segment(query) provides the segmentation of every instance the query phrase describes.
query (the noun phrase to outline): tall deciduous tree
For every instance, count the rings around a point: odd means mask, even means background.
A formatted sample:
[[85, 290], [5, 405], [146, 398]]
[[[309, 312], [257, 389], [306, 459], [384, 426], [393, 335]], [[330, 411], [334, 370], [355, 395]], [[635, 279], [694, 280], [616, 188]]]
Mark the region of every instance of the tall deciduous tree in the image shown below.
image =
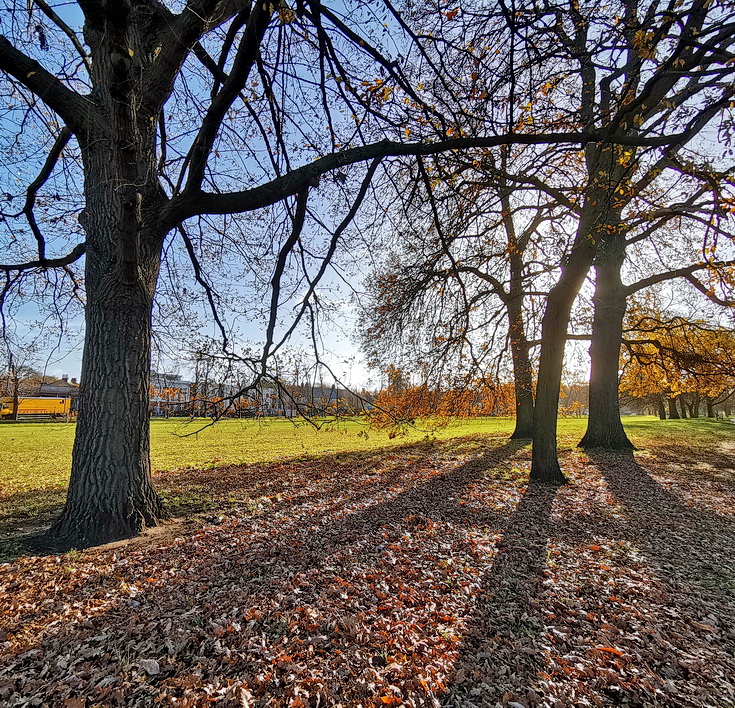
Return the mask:
[[[624, 449], [632, 447], [623, 429], [618, 402], [618, 364], [623, 333], [623, 323], [628, 299], [643, 289], [668, 280], [696, 278], [703, 273], [718, 273], [725, 281], [731, 280], [732, 260], [721, 260], [733, 256], [732, 235], [729, 231], [724, 204], [729, 201], [729, 177], [710, 168], [698, 168], [690, 159], [684, 163], [676, 157], [697, 137], [698, 129], [691, 129], [679, 144], [672, 144], [661, 158], [651, 163], [640, 164], [633, 158], [634, 150], [625, 155], [632, 176], [621, 184], [620, 202], [625, 205], [624, 227], [605, 236], [600, 243], [595, 261], [595, 286], [591, 352], [590, 403], [588, 428], [579, 446], [591, 448]], [[637, 267], [648, 275], [626, 285], [622, 274], [633, 250], [639, 251], [631, 260], [646, 261], [647, 267]], [[700, 130], [715, 113], [708, 108], [701, 111]], [[726, 95], [730, 86], [719, 86]]]
[[431, 381], [451, 380], [456, 387], [463, 373], [468, 387], [476, 386], [478, 375], [494, 377], [510, 364], [515, 390], [515, 427], [511, 437], [523, 439], [532, 437], [534, 397], [534, 376], [528, 328], [533, 319], [532, 301], [543, 302], [545, 282], [557, 266], [562, 251], [557, 247], [560, 231], [555, 222], [563, 220], [567, 207], [530, 185], [517, 184], [510, 175], [537, 172], [540, 163], [549, 170], [541, 150], [510, 147], [473, 156], [471, 161], [459, 155], [437, 157], [413, 174], [396, 176], [397, 185], [411, 195], [411, 203], [404, 206], [384, 237], [391, 254], [370, 278], [370, 298], [363, 317], [365, 350], [381, 359], [405, 355], [408, 365], [421, 369]]
[[[325, 259], [329, 259], [355, 212], [379, 160], [390, 155], [429, 155], [448, 150], [489, 147], [516, 142], [565, 142], [608, 139], [565, 128], [549, 135], [504, 133], [491, 123], [473, 138], [449, 132], [451, 121], [421, 97], [399, 60], [409, 43], [420, 57], [422, 39], [411, 32], [390, 2], [377, 7], [358, 0], [332, 7], [314, 0], [288, 5], [236, 0], [196, 0], [168, 4], [154, 0], [79, 0], [78, 5], [52, 6], [44, 0], [11, 3], [5, 11], [0, 46], [0, 76], [12, 109], [3, 127], [17, 125], [5, 143], [23, 165], [42, 145], [48, 149], [22, 196], [25, 205], [18, 211], [3, 210], [4, 224], [14, 220], [10, 251], [14, 260], [1, 266], [6, 291], [27, 276], [57, 269], [68, 275], [83, 257], [86, 328], [78, 420], [67, 504], [51, 532], [56, 541], [78, 546], [131, 535], [161, 518], [162, 505], [151, 484], [148, 421], [151, 315], [166, 243], [176, 235], [190, 258], [194, 278], [205, 291], [218, 325], [217, 298], [199, 261], [198, 245], [187, 229], [193, 219], [224, 234], [236, 227], [224, 217], [262, 210], [281, 213], [278, 232], [260, 238], [275, 244], [262, 365], [275, 348], [276, 317], [289, 267], [299, 258], [310, 199], [322, 175], [371, 160], [357, 180], [354, 203], [333, 233]], [[406, 143], [406, 117], [432, 127], [431, 139]], [[447, 80], [444, 66], [430, 61], [423, 69], [438, 84]], [[493, 19], [496, 38], [509, 35], [510, 27]], [[311, 297], [324, 270], [320, 266], [307, 288]], [[20, 221], [28, 222], [27, 239], [14, 238]], [[454, 54], [471, 62], [471, 50], [462, 44]], [[43, 219], [36, 215], [45, 190]]]
[[[567, 13], [552, 9], [553, 28], [549, 30], [566, 52], [564, 61], [573, 65], [569, 78], [577, 83], [577, 120], [588, 130], [596, 128], [633, 137], [663, 130], [672, 137], [658, 160], [666, 160], [667, 153], [690, 139], [729, 104], [733, 91], [731, 80], [733, 69], [728, 59], [735, 37], [735, 14], [730, 6], [697, 1], [664, 7], [659, 2], [630, 2], [608, 5], [603, 15], [596, 3], [571, 2]], [[625, 209], [631, 194], [630, 162], [636, 152], [619, 145], [588, 144], [585, 148], [586, 175], [578, 210], [579, 218], [577, 232], [556, 285], [550, 290], [543, 322], [534, 427], [532, 477], [550, 481], [563, 481], [556, 454], [556, 419], [565, 339], [571, 306], [596, 256], [602, 271], [606, 263], [617, 273], [625, 251], [621, 246], [626, 235]], [[593, 369], [606, 358], [608, 342], [600, 334], [592, 344]], [[616, 306], [605, 311], [605, 316], [622, 322], [625, 307]], [[605, 284], [606, 290], [619, 290], [613, 276]], [[615, 374], [614, 393], [617, 397], [617, 357], [612, 368]], [[598, 393], [607, 392], [610, 386], [596, 386]], [[597, 329], [610, 333], [616, 326]]]

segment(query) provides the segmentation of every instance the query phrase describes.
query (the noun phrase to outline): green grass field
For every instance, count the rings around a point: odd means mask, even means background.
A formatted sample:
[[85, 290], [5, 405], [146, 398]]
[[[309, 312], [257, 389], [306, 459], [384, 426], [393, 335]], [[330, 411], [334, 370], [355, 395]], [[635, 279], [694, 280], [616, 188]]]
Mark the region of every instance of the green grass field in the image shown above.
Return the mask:
[[[512, 430], [512, 420], [500, 418], [469, 422], [432, 431], [414, 430], [390, 439], [388, 431], [375, 430], [360, 422], [348, 421], [326, 424], [319, 430], [304, 422], [295, 424], [283, 419], [266, 419], [262, 421], [229, 419], [207, 427], [207, 420], [153, 419], [151, 423], [152, 466], [154, 471], [166, 471], [184, 468], [209, 468], [234, 464], [253, 463], [347, 451], [371, 449], [420, 439], [428, 434], [441, 438], [478, 432], [503, 433]], [[68, 481], [75, 424], [22, 422], [0, 424], [0, 496], [35, 489], [64, 487]]]
[[[477, 434], [504, 436], [512, 431], [513, 421], [508, 418], [489, 418], [458, 422], [434, 430], [412, 429], [401, 435], [393, 435], [387, 430], [375, 430], [358, 421], [342, 421], [326, 424], [318, 430], [306, 423], [295, 424], [281, 419], [254, 420], [226, 420], [205, 428], [207, 421], [153, 420], [151, 424], [153, 472], [182, 470], [174, 489], [163, 485], [162, 495], [172, 513], [198, 506], [206, 507], [206, 489], [199, 488], [186, 495], [185, 469], [210, 469], [247, 463], [270, 463], [281, 460], [363, 451], [396, 446], [428, 437], [442, 439]], [[69, 476], [74, 429], [74, 423], [7, 422], [0, 424], [0, 535], [7, 536], [16, 533], [18, 528], [46, 523], [61, 506]], [[706, 446], [727, 439], [735, 439], [735, 428], [730, 424], [704, 420], [660, 421], [654, 417], [630, 416], [623, 420], [635, 445], [645, 448], [655, 441], [660, 443], [666, 439]], [[572, 418], [559, 420], [560, 448], [574, 448], [584, 431], [587, 419]]]

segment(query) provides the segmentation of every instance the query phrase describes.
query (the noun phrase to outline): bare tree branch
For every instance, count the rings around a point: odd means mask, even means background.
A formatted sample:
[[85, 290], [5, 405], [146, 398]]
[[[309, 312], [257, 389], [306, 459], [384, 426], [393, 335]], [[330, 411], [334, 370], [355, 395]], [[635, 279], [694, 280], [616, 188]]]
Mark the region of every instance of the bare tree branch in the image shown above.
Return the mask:
[[271, 283], [272, 292], [271, 297], [269, 321], [267, 327], [265, 343], [263, 347], [262, 359], [263, 373], [265, 373], [266, 365], [274, 339], [274, 335], [277, 319], [281, 286], [281, 279], [285, 271], [288, 257], [298, 240], [302, 231], [305, 219], [309, 190], [308, 186], [302, 188], [297, 197], [297, 204], [291, 233], [280, 250]]
[[26, 218], [37, 242], [38, 254], [40, 263], [46, 261], [45, 240], [36, 221], [34, 211], [35, 202], [38, 191], [49, 178], [63, 150], [70, 140], [72, 133], [68, 127], [64, 127], [56, 139], [38, 176], [28, 187], [22, 212]]
[[337, 168], [377, 158], [405, 156], [427, 156], [455, 150], [493, 147], [512, 144], [528, 144], [605, 143], [641, 146], [664, 146], [677, 139], [678, 135], [654, 137], [642, 137], [627, 135], [615, 135], [594, 131], [562, 133], [514, 133], [478, 138], [470, 137], [445, 140], [432, 143], [405, 143], [386, 140], [349, 149], [327, 155], [260, 186], [244, 191], [217, 194], [204, 192], [178, 195], [171, 200], [162, 215], [162, 226], [170, 228], [190, 217], [205, 214], [228, 214], [245, 212], [271, 205], [302, 190], [305, 186], [314, 185], [322, 175]]
[[735, 261], [725, 261], [713, 263], [700, 263], [653, 275], [643, 279], [624, 287], [625, 295], [630, 295], [638, 291], [656, 284], [681, 277], [685, 277], [689, 282], [693, 282], [687, 277], [700, 270], [727, 267], [735, 265]]
[[195, 279], [204, 290], [209, 304], [211, 313], [220, 332], [223, 341], [222, 346], [223, 350], [227, 350], [228, 340], [227, 332], [219, 315], [215, 299], [216, 294], [202, 274], [201, 267], [191, 240], [181, 224], [178, 228], [179, 232], [182, 237], [194, 271]]
[[64, 123], [76, 134], [83, 129], [91, 113], [97, 113], [92, 101], [69, 88], [42, 66], [39, 62], [20, 51], [4, 36], [0, 34], [0, 70], [12, 76], [42, 100], [63, 119]]
[[31, 261], [19, 264], [0, 264], [0, 271], [7, 273], [25, 271], [40, 268], [55, 268], [67, 266], [78, 260], [86, 252], [86, 243], [80, 243], [70, 253], [63, 257], [39, 260]]
[[82, 60], [88, 72], [91, 71], [91, 60], [88, 54], [84, 48], [77, 35], [48, 4], [45, 0], [32, 0], [50, 20], [68, 37]]

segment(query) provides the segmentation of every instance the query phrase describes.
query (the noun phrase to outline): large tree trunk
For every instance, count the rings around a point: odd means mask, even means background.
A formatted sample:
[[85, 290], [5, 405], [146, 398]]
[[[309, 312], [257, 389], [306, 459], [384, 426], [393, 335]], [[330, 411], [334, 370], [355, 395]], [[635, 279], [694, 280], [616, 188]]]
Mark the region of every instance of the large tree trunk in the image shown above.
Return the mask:
[[[66, 504], [60, 517], [49, 532], [53, 542], [64, 546], [83, 547], [135, 535], [147, 526], [155, 526], [163, 513], [161, 503], [151, 484], [149, 429], [149, 399], [151, 347], [151, 313], [160, 260], [162, 239], [146, 229], [139, 218], [134, 240], [129, 242], [130, 234], [119, 233], [131, 227], [130, 208], [137, 210], [140, 197], [131, 202], [108, 190], [90, 185], [84, 223], [90, 245], [86, 255], [85, 280], [87, 294], [86, 325], [77, 427], [72, 459], [72, 471]], [[133, 252], [121, 250], [120, 242], [129, 244]]]
[[686, 405], [683, 394], [681, 394], [677, 397], [677, 401], [680, 409], [681, 418], [686, 420], [687, 416], [687, 410]]
[[674, 420], [681, 419], [676, 405], [675, 397], [669, 397], [668, 399], [669, 415], [669, 419]]
[[151, 484], [148, 402], [149, 398], [152, 290], [139, 285], [121, 287], [101, 266], [97, 258], [88, 255], [86, 269], [89, 304], [86, 313], [86, 331], [76, 434], [73, 452], [72, 472], [66, 504], [61, 516], [50, 532], [54, 542], [64, 545], [83, 547], [135, 535], [145, 527], [157, 525], [162, 513], [161, 503]]
[[628, 299], [620, 276], [625, 254], [625, 244], [622, 235], [615, 232], [601, 242], [596, 259], [596, 283], [594, 301], [595, 306], [590, 350], [591, 362], [591, 373], [589, 387], [589, 414], [587, 430], [578, 446], [585, 448], [598, 448], [624, 450], [635, 449], [625, 433], [620, 416], [619, 395], [619, 363], [623, 332], [623, 323]]
[[714, 418], [715, 416], [714, 406], [711, 398], [707, 397], [705, 399], [706, 410], [706, 414], [708, 418]]
[[[126, 26], [130, 4], [120, 3], [110, 21], [95, 27], [85, 26], [89, 45], [99, 48], [92, 64], [96, 101], [105, 118], [79, 139], [85, 171], [85, 208], [80, 218], [87, 237], [85, 284], [87, 297], [86, 324], [77, 427], [73, 451], [71, 478], [65, 508], [50, 531], [51, 541], [61, 546], [82, 547], [135, 535], [145, 527], [157, 524], [162, 514], [162, 504], [151, 484], [149, 424], [151, 316], [164, 235], [156, 226], [165, 199], [156, 178], [156, 116], [142, 114], [138, 95], [140, 63], [154, 56], [156, 48], [136, 46], [136, 52], [128, 50], [141, 35]], [[148, 22], [146, 14], [138, 15], [139, 22]]]
[[666, 420], [666, 411], [664, 403], [663, 398], [658, 398], [657, 402], [658, 414], [660, 420]]
[[530, 439], [533, 435], [534, 398], [533, 385], [533, 375], [529, 353], [530, 349], [525, 333], [525, 327], [522, 309], [522, 296], [516, 297], [511, 297], [506, 304], [508, 312], [509, 324], [509, 335], [514, 373], [514, 385], [516, 414], [515, 427], [510, 439]]

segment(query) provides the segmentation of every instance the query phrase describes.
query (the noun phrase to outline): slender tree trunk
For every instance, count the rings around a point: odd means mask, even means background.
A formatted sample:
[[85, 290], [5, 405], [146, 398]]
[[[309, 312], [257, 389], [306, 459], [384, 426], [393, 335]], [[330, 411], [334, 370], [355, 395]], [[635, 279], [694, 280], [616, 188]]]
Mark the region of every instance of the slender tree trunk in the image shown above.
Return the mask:
[[[534, 409], [533, 372], [530, 359], [530, 347], [526, 336], [523, 312], [524, 298], [524, 273], [525, 265], [523, 256], [532, 232], [525, 230], [519, 235], [513, 216], [514, 209], [512, 203], [513, 185], [509, 188], [508, 183], [502, 180], [499, 195], [501, 200], [503, 220], [509, 247], [508, 263], [510, 274], [507, 294], [502, 297], [508, 318], [510, 346], [514, 372], [515, 418], [515, 427], [510, 439], [531, 439], [533, 434]], [[501, 152], [502, 171], [506, 171], [508, 155], [510, 150], [506, 145]]]
[[596, 259], [596, 284], [594, 300], [595, 306], [590, 350], [591, 362], [591, 373], [589, 387], [589, 414], [587, 430], [579, 445], [584, 448], [625, 449], [635, 449], [625, 433], [620, 416], [619, 395], [619, 363], [623, 332], [623, 324], [627, 303], [627, 295], [621, 279], [621, 270], [625, 255], [625, 243], [622, 235], [616, 231], [600, 243]]
[[544, 483], [558, 484], [566, 482], [560, 468], [557, 455], [557, 422], [564, 354], [572, 305], [592, 264], [595, 251], [595, 240], [592, 233], [593, 215], [588, 211], [581, 216], [574, 246], [557, 283], [549, 292], [542, 322], [541, 342], [534, 414], [534, 420], [531, 479]]
[[12, 413], [8, 416], [8, 420], [17, 421], [18, 419], [20, 395], [19, 393], [20, 385], [19, 376], [15, 370], [13, 374], [12, 408]]
[[514, 373], [515, 408], [516, 412], [515, 428], [510, 439], [530, 439], [533, 435], [534, 398], [533, 387], [533, 375], [529, 353], [530, 349], [525, 333], [525, 327], [522, 309], [522, 297], [511, 297], [506, 304], [508, 312], [509, 324], [509, 335]]
[[677, 398], [677, 402], [680, 409], [680, 415], [681, 419], [685, 419], [688, 417], [687, 414], [686, 405], [683, 394], [680, 394]]
[[542, 322], [541, 344], [534, 414], [531, 479], [544, 483], [557, 484], [564, 483], [566, 479], [560, 469], [557, 453], [557, 422], [564, 354], [572, 304], [579, 291], [593, 260], [595, 247], [590, 232], [591, 226], [584, 216], [580, 221], [574, 247], [557, 283], [549, 292]]
[[674, 420], [681, 419], [677, 408], [675, 398], [673, 397], [668, 398], [669, 415], [669, 419]]
[[571, 306], [577, 291], [560, 280], [549, 294], [542, 324], [542, 339], [534, 416], [533, 446], [531, 478], [540, 482], [556, 484], [565, 482], [565, 478], [561, 471], [557, 456], [557, 424], [560, 388], [567, 329]]

